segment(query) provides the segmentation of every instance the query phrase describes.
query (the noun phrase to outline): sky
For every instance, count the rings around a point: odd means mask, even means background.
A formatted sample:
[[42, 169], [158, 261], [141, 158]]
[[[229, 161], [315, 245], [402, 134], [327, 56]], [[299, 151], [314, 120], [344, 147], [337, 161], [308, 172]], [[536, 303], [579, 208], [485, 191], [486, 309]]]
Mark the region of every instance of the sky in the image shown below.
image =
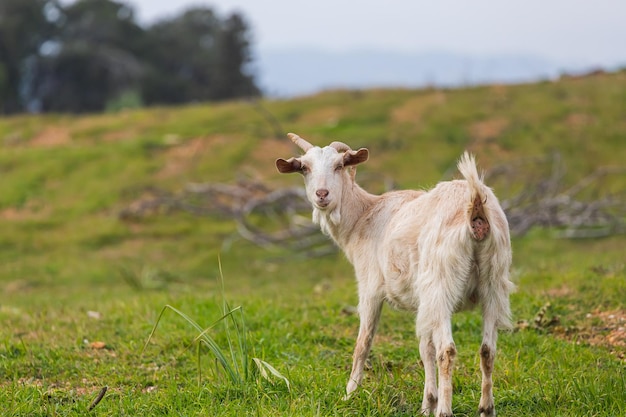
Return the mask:
[[413, 53], [440, 51], [477, 55], [504, 54], [528, 54], [562, 62], [589, 66], [608, 67], [626, 63], [626, 1], [621, 0], [392, 0], [196, 0], [125, 0], [134, 7], [140, 23], [151, 23], [159, 18], [172, 17], [193, 6], [210, 6], [222, 17], [238, 10], [246, 17], [253, 35], [253, 49], [259, 51], [305, 47], [337, 52], [353, 49], [374, 49]]

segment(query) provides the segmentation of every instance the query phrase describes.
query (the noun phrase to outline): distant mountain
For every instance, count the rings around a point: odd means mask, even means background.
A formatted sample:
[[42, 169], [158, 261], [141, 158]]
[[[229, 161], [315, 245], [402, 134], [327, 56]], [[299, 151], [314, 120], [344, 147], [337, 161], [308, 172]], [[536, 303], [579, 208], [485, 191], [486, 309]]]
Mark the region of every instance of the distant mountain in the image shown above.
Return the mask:
[[456, 86], [492, 83], [511, 83], [528, 82], [556, 77], [565, 70], [577, 71], [583, 68], [572, 68], [537, 56], [529, 55], [504, 54], [488, 56], [476, 56], [442, 52], [417, 53], [413, 54], [375, 50], [356, 50], [344, 52], [331, 52], [309, 48], [300, 49], [280, 49], [261, 51], [257, 60], [258, 77], [259, 83], [266, 95], [282, 97], [311, 94], [320, 90], [338, 88], [409, 87], [436, 86]]

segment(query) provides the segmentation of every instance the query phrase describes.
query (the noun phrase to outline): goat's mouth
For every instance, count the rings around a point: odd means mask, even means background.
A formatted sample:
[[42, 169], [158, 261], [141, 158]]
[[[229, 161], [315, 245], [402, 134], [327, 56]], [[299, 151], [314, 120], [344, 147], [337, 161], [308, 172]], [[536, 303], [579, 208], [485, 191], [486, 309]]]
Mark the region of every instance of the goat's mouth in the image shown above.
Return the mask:
[[326, 200], [316, 200], [314, 204], [318, 209], [322, 209], [323, 210], [328, 208], [330, 204], [330, 201]]

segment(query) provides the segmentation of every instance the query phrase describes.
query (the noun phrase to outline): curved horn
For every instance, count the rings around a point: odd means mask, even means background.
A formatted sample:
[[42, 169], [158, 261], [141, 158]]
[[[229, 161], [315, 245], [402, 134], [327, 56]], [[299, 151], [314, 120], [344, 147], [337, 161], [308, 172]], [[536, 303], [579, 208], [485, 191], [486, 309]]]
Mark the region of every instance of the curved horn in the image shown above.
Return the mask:
[[352, 150], [348, 145], [342, 142], [337, 141], [333, 141], [329, 146], [334, 148], [335, 149], [339, 152], [344, 152]]
[[299, 136], [293, 133], [288, 133], [287, 135], [291, 140], [291, 141], [299, 147], [304, 151], [306, 152], [310, 149], [314, 147], [314, 146]]

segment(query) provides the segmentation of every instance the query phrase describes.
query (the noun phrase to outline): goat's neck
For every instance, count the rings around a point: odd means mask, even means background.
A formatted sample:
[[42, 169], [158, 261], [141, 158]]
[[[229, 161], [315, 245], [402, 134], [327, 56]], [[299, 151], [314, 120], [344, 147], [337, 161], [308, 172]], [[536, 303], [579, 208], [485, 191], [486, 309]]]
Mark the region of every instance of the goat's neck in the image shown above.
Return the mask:
[[364, 190], [357, 183], [352, 182], [349, 187], [344, 188], [340, 205], [334, 210], [330, 212], [313, 209], [313, 220], [320, 225], [322, 232], [332, 237], [339, 247], [343, 249], [346, 247], [352, 235], [353, 229], [356, 223], [371, 207], [380, 196], [373, 195]]

